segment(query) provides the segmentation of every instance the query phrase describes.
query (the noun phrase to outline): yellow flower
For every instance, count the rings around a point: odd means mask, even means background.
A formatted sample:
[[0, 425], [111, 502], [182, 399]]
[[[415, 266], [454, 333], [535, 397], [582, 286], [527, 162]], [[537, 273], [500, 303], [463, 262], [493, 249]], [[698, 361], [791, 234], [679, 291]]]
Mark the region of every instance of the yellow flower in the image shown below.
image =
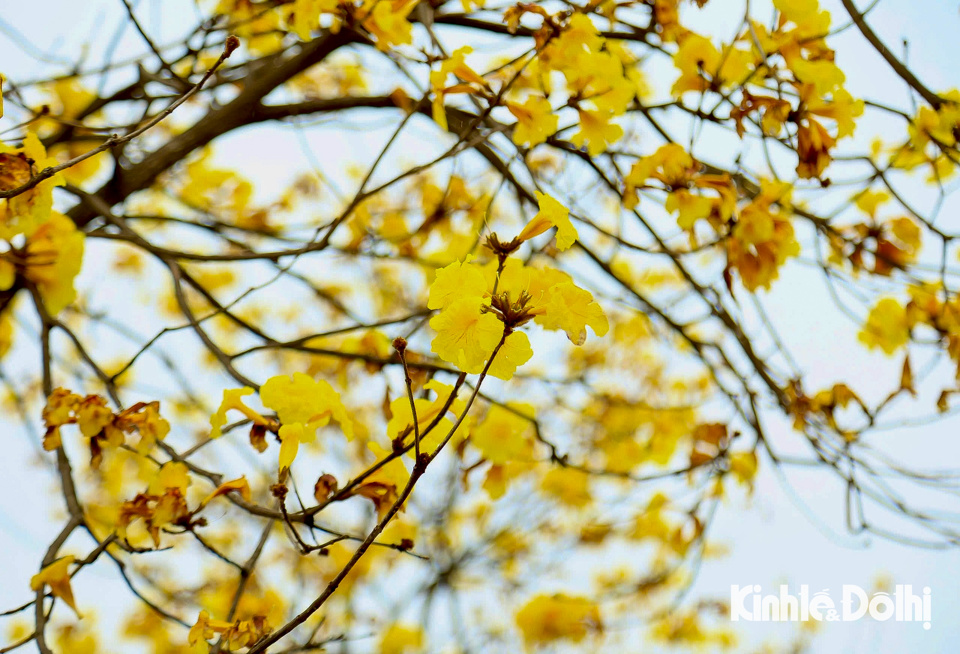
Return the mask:
[[472, 69], [465, 61], [466, 55], [472, 52], [472, 47], [464, 46], [451, 53], [449, 57], [443, 60], [439, 68], [430, 74], [431, 84], [435, 89], [445, 86], [448, 75], [452, 74], [461, 80], [482, 87], [488, 86], [486, 80]]
[[709, 216], [716, 200], [712, 198], [694, 194], [686, 189], [680, 189], [675, 192], [668, 194], [664, 207], [668, 212], [678, 212], [677, 223], [680, 228], [687, 230], [693, 229], [697, 220]]
[[[84, 247], [84, 234], [78, 231], [71, 220], [59, 213], [53, 212], [27, 239], [24, 255], [25, 263], [22, 275], [35, 284], [47, 310], [51, 315], [55, 315], [71, 303], [77, 296], [72, 282], [81, 270]], [[12, 284], [13, 278], [5, 275], [0, 288]]]
[[894, 298], [887, 297], [879, 300], [869, 313], [865, 324], [858, 335], [858, 339], [870, 349], [881, 348], [886, 355], [891, 355], [898, 349], [906, 344], [910, 337], [910, 325], [905, 308]]
[[412, 26], [407, 17], [416, 4], [418, 0], [366, 0], [363, 7], [369, 10], [372, 9], [368, 18], [363, 21], [363, 25], [376, 37], [376, 47], [382, 51], [388, 50], [391, 45], [411, 44], [412, 40]]
[[161, 466], [156, 475], [149, 485], [148, 492], [153, 495], [161, 495], [168, 489], [176, 489], [180, 491], [181, 497], [185, 495], [190, 482], [187, 465], [180, 462], [167, 462]]
[[226, 411], [233, 410], [238, 411], [256, 424], [267, 425], [268, 421], [258, 413], [245, 405], [241, 398], [253, 394], [253, 389], [248, 387], [237, 389], [224, 389], [222, 401], [217, 411], [210, 419], [211, 429], [210, 438], [219, 438], [222, 434], [222, 428], [227, 422]]
[[586, 142], [588, 153], [592, 156], [597, 156], [606, 150], [608, 145], [617, 141], [623, 136], [623, 130], [619, 125], [610, 122], [613, 117], [613, 112], [608, 110], [590, 110], [578, 109], [580, 121], [580, 130], [571, 137], [571, 142], [578, 147], [583, 147]]
[[872, 218], [876, 217], [879, 206], [890, 201], [891, 197], [890, 194], [884, 191], [875, 191], [868, 189], [857, 194], [852, 198], [859, 209]]
[[832, 99], [828, 102], [824, 101], [822, 96], [813, 96], [807, 104], [808, 111], [813, 114], [834, 120], [837, 125], [837, 139], [853, 135], [856, 126], [855, 119], [863, 114], [864, 102], [860, 99], [854, 100], [850, 93], [843, 89], [837, 88], [832, 91]]
[[529, 147], [533, 147], [544, 142], [557, 131], [559, 118], [554, 114], [549, 101], [542, 97], [534, 95], [527, 98], [524, 104], [507, 103], [508, 110], [518, 119], [512, 137], [515, 144]]
[[600, 305], [594, 301], [591, 293], [574, 285], [570, 282], [563, 282], [552, 286], [547, 293], [545, 304], [545, 313], [536, 317], [536, 322], [547, 329], [560, 329], [566, 332], [568, 339], [576, 345], [582, 345], [586, 339], [586, 326], [591, 327], [597, 336], [604, 336], [609, 328], [609, 323]]
[[733, 231], [734, 236], [742, 242], [749, 245], [756, 245], [773, 239], [775, 228], [773, 216], [767, 211], [752, 202], [742, 210]]
[[473, 264], [456, 261], [447, 266], [437, 270], [435, 279], [429, 290], [428, 309], [442, 309], [458, 299], [468, 296], [481, 296], [487, 291], [487, 284], [480, 268]]
[[293, 8], [293, 21], [290, 26], [300, 39], [306, 41], [311, 40], [311, 33], [319, 28], [321, 12], [335, 12], [339, 4], [338, 0], [295, 0]]
[[[374, 473], [369, 476], [369, 480], [392, 486], [398, 489], [403, 488], [408, 482], [410, 475], [403, 463], [401, 458], [397, 457], [377, 469]], [[367, 447], [374, 455], [377, 461], [384, 460], [392, 453], [379, 445], [375, 442], [370, 442]]]
[[381, 638], [378, 650], [379, 654], [411, 654], [422, 651], [424, 638], [422, 629], [416, 626], [408, 626], [396, 623], [385, 630]]
[[482, 487], [493, 501], [502, 497], [506, 492], [511, 483], [529, 470], [529, 464], [525, 463], [510, 463], [506, 464], [497, 464], [491, 465], [487, 472]]
[[507, 337], [489, 369], [489, 374], [502, 380], [510, 380], [518, 368], [528, 361], [533, 355], [528, 336], [523, 332], [518, 331], [512, 333]]
[[331, 418], [337, 421], [347, 439], [353, 439], [353, 424], [337, 392], [324, 380], [316, 380], [303, 373], [295, 373], [291, 376], [283, 375], [272, 377], [265, 382], [260, 391], [261, 400], [264, 406], [276, 412], [282, 424], [302, 423], [308, 438], [312, 438], [318, 428], [327, 425]]
[[526, 404], [509, 404], [507, 408], [497, 405], [492, 406], [483, 420], [471, 431], [470, 444], [481, 452], [485, 459], [496, 465], [503, 464], [512, 461], [531, 462], [533, 455], [533, 431], [531, 421], [524, 416], [532, 418], [535, 414], [533, 406]]
[[589, 480], [586, 474], [578, 470], [561, 466], [551, 468], [541, 479], [540, 488], [543, 492], [555, 498], [565, 505], [578, 508], [585, 506], [592, 501], [588, 484]]
[[730, 454], [729, 459], [729, 471], [734, 474], [740, 484], [751, 484], [757, 472], [758, 466], [758, 460], [755, 452], [738, 452]]
[[569, 210], [551, 196], [535, 190], [535, 195], [539, 205], [539, 211], [524, 228], [518, 236], [519, 241], [529, 240], [555, 226], [557, 230], [557, 249], [563, 251], [569, 249], [578, 238], [578, 233], [569, 218]]
[[830, 12], [820, 10], [818, 0], [774, 0], [773, 3], [776, 9], [780, 11], [783, 19], [793, 22], [801, 31], [812, 36], [823, 36], [827, 34], [830, 24]]
[[279, 456], [279, 469], [282, 471], [289, 468], [296, 456], [300, 442], [312, 442], [315, 438], [315, 431], [306, 430], [301, 422], [281, 425], [278, 434], [280, 438], [281, 444]]
[[30, 585], [31, 589], [39, 592], [44, 585], [49, 586], [53, 595], [61, 599], [74, 610], [78, 617], [82, 617], [77, 610], [70, 582], [69, 566], [75, 562], [75, 557], [71, 555], [61, 558], [45, 567], [38, 573], [31, 578]]
[[464, 297], [452, 303], [430, 320], [430, 325], [437, 333], [431, 344], [432, 351], [445, 361], [455, 365], [464, 372], [474, 374], [481, 372], [485, 363], [503, 335], [504, 326], [493, 314], [482, 312], [483, 302], [482, 297]]
[[601, 623], [598, 607], [586, 598], [561, 594], [550, 595], [540, 594], [531, 599], [515, 616], [516, 623], [523, 635], [524, 641], [530, 645], [546, 644], [563, 639], [578, 642], [582, 641], [591, 630], [599, 630]]
[[744, 209], [741, 214], [742, 226], [738, 223], [727, 242], [728, 266], [737, 270], [744, 286], [748, 290], [753, 291], [761, 287], [768, 289], [779, 274], [779, 270], [788, 259], [799, 254], [801, 248], [795, 238], [793, 227], [789, 221], [778, 213], [771, 213], [769, 204], [759, 196], [756, 201]]
[[88, 396], [79, 404], [76, 412], [78, 425], [82, 434], [88, 438], [92, 438], [98, 435], [113, 419], [113, 413], [108, 407], [104, 398], [97, 396]]
[[251, 498], [251, 490], [248, 482], [244, 475], [239, 478], [222, 483], [206, 497], [200, 503], [198, 510], [206, 505], [215, 498], [233, 492], [238, 492], [243, 499], [249, 502]]
[[232, 623], [216, 620], [211, 620], [208, 611], [201, 611], [195, 625], [190, 628], [188, 635], [188, 644], [193, 646], [212, 637], [216, 633], [222, 633], [232, 627]]
[[[0, 238], [7, 240], [22, 234], [29, 237], [51, 217], [53, 201], [53, 188], [65, 184], [63, 175], [59, 173], [39, 183], [35, 187], [6, 200], [0, 200]], [[48, 167], [57, 166], [57, 161], [48, 155], [36, 134], [30, 131], [24, 139], [21, 149], [10, 148], [0, 143], [0, 190], [11, 190], [20, 186], [29, 181], [33, 174]]]
[[677, 52], [674, 56], [674, 65], [680, 72], [680, 76], [673, 85], [671, 92], [676, 95], [690, 90], [703, 91], [709, 88], [709, 83], [704, 77], [704, 73], [712, 78], [716, 76], [721, 60], [721, 54], [708, 38], [691, 33], [682, 38]]
[[[473, 70], [465, 61], [466, 54], [472, 53], [472, 48], [467, 45], [456, 50], [447, 58], [443, 60], [438, 68], [430, 72], [430, 81], [434, 96], [432, 104], [432, 117], [441, 129], [447, 130], [448, 126], [445, 109], [444, 100], [445, 95], [452, 93], [474, 93], [481, 89], [489, 89], [489, 85], [484, 78]], [[447, 79], [451, 74], [464, 81], [449, 87], [446, 86]]]

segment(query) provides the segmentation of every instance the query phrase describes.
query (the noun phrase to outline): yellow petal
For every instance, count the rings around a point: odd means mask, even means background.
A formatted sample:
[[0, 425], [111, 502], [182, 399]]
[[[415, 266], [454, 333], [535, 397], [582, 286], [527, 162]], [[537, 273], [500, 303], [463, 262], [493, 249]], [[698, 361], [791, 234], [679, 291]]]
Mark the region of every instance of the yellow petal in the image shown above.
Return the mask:
[[288, 469], [294, 460], [298, 451], [299, 445], [304, 436], [305, 429], [302, 423], [283, 424], [279, 430], [279, 436], [281, 440], [281, 445], [279, 457], [279, 466], [280, 470]]

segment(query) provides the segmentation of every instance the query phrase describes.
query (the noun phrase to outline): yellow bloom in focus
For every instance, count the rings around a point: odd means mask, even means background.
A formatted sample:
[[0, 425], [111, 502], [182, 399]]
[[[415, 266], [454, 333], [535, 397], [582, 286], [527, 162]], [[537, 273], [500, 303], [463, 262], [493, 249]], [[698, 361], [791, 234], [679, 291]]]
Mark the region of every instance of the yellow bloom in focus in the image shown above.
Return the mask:
[[523, 332], [517, 331], [508, 335], [489, 369], [489, 374], [500, 379], [511, 380], [517, 369], [525, 363], [532, 357], [533, 353], [528, 336]]
[[249, 387], [245, 387], [238, 389], [224, 389], [222, 401], [217, 411], [210, 419], [211, 429], [210, 438], [219, 438], [222, 434], [222, 428], [227, 422], [226, 414], [230, 410], [237, 410], [256, 424], [265, 425], [269, 422], [258, 413], [245, 405], [241, 398], [253, 394], [253, 389]]
[[281, 444], [279, 456], [279, 469], [282, 471], [289, 468], [296, 456], [301, 442], [312, 442], [315, 438], [315, 432], [305, 429], [303, 423], [295, 423], [285, 424], [280, 427], [278, 434], [280, 438]]
[[793, 22], [803, 32], [812, 36], [822, 36], [828, 33], [830, 25], [830, 12], [820, 10], [818, 0], [773, 0], [774, 7], [781, 13], [783, 19]]
[[508, 110], [516, 117], [517, 121], [512, 137], [514, 144], [529, 147], [533, 147], [544, 142], [557, 131], [559, 118], [554, 114], [549, 101], [542, 97], [534, 95], [527, 98], [524, 104], [507, 103]]
[[547, 329], [562, 329], [567, 335], [569, 340], [578, 346], [584, 344], [587, 334], [585, 327], [590, 326], [598, 337], [604, 336], [609, 328], [609, 323], [600, 305], [594, 301], [591, 293], [569, 282], [563, 282], [553, 286], [548, 290], [544, 304], [545, 313], [536, 317], [536, 322]]
[[78, 617], [82, 617], [77, 610], [70, 582], [69, 566], [75, 562], [75, 557], [71, 555], [59, 559], [44, 568], [31, 578], [30, 585], [31, 589], [39, 592], [44, 585], [49, 586], [53, 595], [61, 599], [74, 610]]
[[536, 197], [539, 205], [539, 211], [524, 228], [518, 237], [519, 241], [525, 241], [545, 232], [552, 227], [557, 227], [557, 249], [563, 251], [569, 249], [578, 238], [578, 233], [569, 218], [569, 210], [551, 196], [535, 190]]
[[331, 418], [337, 421], [348, 440], [353, 438], [353, 423], [341, 401], [340, 396], [327, 381], [314, 379], [303, 373], [295, 373], [291, 376], [283, 375], [272, 377], [265, 382], [260, 391], [261, 400], [264, 406], [275, 411], [282, 425], [302, 423], [304, 429], [308, 432], [307, 437], [312, 438], [318, 428], [327, 425]]
[[428, 309], [442, 309], [457, 300], [466, 296], [481, 296], [486, 292], [487, 284], [480, 268], [470, 263], [455, 261], [447, 266], [437, 270], [435, 279], [429, 290]]
[[910, 323], [905, 309], [896, 299], [888, 297], [880, 299], [869, 313], [865, 324], [858, 335], [858, 339], [870, 349], [881, 348], [886, 355], [891, 355], [898, 349], [906, 344], [910, 337]]
[[514, 617], [527, 645], [539, 645], [551, 643], [558, 640], [582, 641], [590, 632], [601, 629], [601, 623], [598, 606], [586, 598], [561, 594], [550, 595], [540, 594], [531, 599]]
[[438, 333], [431, 343], [432, 351], [445, 361], [455, 365], [464, 372], [474, 374], [481, 372], [486, 361], [502, 337], [505, 326], [493, 314], [482, 312], [483, 302], [482, 297], [464, 297], [452, 303], [430, 320], [430, 327]]

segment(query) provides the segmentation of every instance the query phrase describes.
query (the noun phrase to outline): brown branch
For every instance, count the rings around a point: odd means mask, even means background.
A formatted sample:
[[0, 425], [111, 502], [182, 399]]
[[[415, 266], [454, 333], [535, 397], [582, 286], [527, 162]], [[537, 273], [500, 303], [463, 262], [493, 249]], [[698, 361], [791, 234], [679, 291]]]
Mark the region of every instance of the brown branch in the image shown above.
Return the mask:
[[81, 162], [105, 151], [126, 143], [138, 137], [161, 122], [203, 87], [216, 70], [230, 55], [239, 45], [239, 41], [235, 36], [228, 40], [223, 52], [217, 60], [196, 85], [169, 105], [152, 119], [142, 126], [123, 136], [112, 135], [99, 146], [56, 166], [44, 168], [22, 185], [16, 188], [5, 191], [0, 191], [0, 199], [15, 197], [33, 188], [41, 182]]
[[898, 76], [923, 97], [923, 99], [935, 109], [939, 109], [945, 101], [930, 90], [899, 60], [893, 55], [868, 24], [853, 2], [853, 0], [841, 0], [844, 7], [859, 30], [866, 39], [891, 67]]
[[[328, 55], [356, 38], [347, 29], [335, 34], [327, 33], [299, 47], [299, 51], [290, 57], [287, 52], [264, 57], [251, 68], [240, 93], [225, 105], [211, 111], [190, 128], [175, 137], [131, 167], [118, 170], [113, 179], [94, 193], [109, 205], [116, 204], [135, 192], [150, 186], [159, 175], [180, 161], [191, 152], [209, 143], [218, 137], [251, 122], [261, 104], [261, 100], [273, 90], [304, 70], [321, 61]], [[85, 226], [99, 214], [87, 204], [81, 203], [71, 209], [67, 214], [79, 227]]]

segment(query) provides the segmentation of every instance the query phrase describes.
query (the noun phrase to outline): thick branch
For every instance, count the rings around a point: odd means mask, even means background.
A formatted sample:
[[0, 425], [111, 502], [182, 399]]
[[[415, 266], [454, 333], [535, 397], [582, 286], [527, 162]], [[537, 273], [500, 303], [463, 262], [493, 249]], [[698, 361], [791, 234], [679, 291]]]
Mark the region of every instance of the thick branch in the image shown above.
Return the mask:
[[[135, 192], [149, 187], [159, 175], [183, 159], [191, 152], [202, 147], [222, 135], [256, 120], [256, 116], [262, 107], [261, 102], [271, 91], [320, 61], [337, 49], [354, 39], [348, 31], [344, 30], [336, 34], [328, 33], [302, 46], [298, 53], [285, 59], [280, 55], [264, 58], [258, 66], [252, 69], [246, 84], [234, 99], [222, 107], [212, 110], [193, 126], [129, 168], [119, 169], [113, 179], [96, 192], [108, 205], [116, 204]], [[87, 203], [79, 203], [67, 213], [79, 228], [84, 226], [99, 214]]]
[[841, 0], [842, 4], [861, 33], [891, 67], [907, 84], [921, 95], [925, 101], [935, 109], [939, 109], [944, 100], [931, 91], [900, 61], [890, 51], [867, 23], [862, 15], [851, 0]]

